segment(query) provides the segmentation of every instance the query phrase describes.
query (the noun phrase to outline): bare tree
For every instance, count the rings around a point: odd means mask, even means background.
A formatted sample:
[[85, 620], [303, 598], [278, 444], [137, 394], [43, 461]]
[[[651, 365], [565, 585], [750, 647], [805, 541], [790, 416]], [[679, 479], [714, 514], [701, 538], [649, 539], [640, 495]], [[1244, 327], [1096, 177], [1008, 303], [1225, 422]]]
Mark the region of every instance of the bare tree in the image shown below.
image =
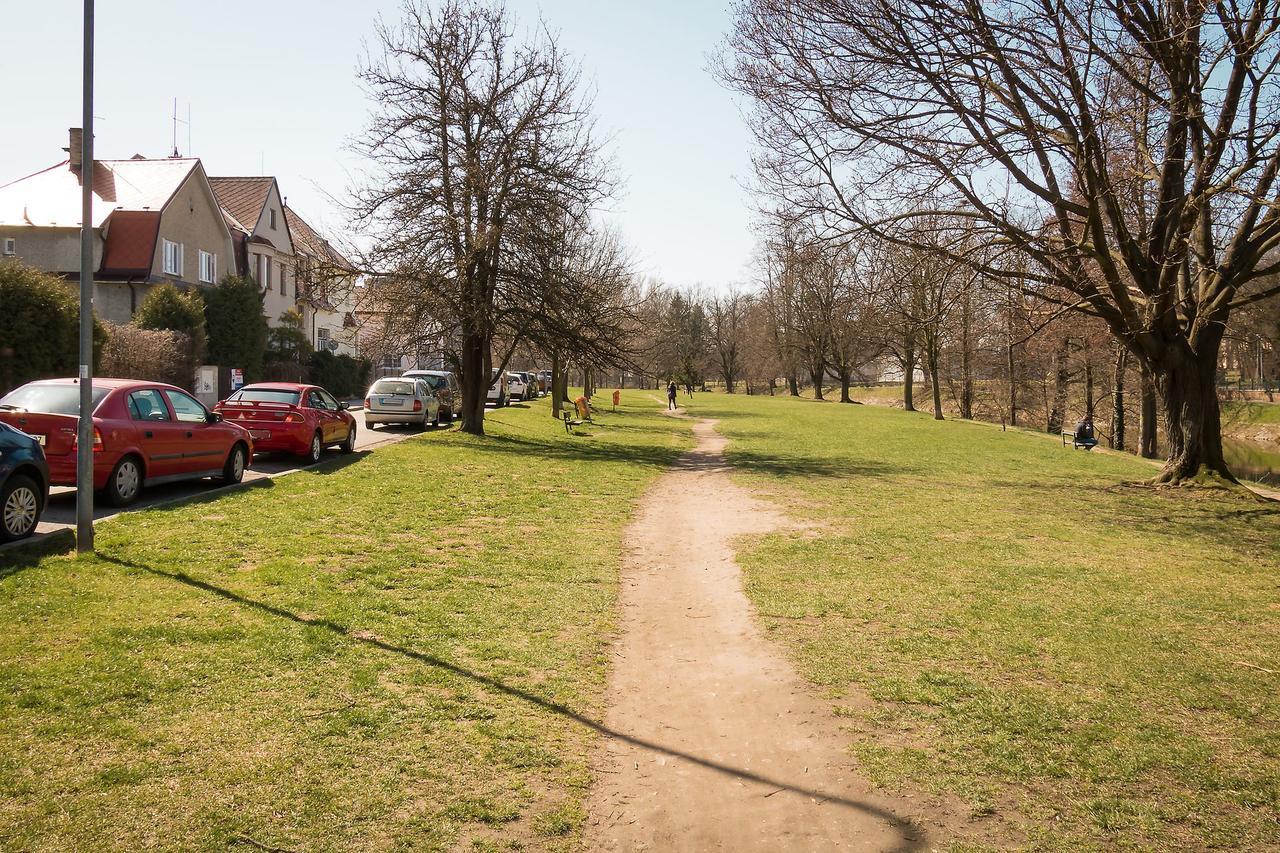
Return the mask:
[[734, 286], [725, 292], [712, 295], [706, 301], [706, 314], [711, 353], [717, 370], [725, 382], [726, 393], [734, 393], [736, 382], [742, 374], [746, 356], [747, 318], [753, 302], [751, 295]]
[[354, 214], [371, 238], [364, 266], [397, 286], [407, 312], [430, 313], [457, 324], [459, 343], [457, 367], [461, 375], [463, 430], [482, 435], [485, 397], [493, 359], [493, 343], [508, 322], [528, 313], [519, 304], [539, 283], [526, 277], [534, 265], [517, 263], [522, 240], [542, 239], [545, 226], [589, 210], [609, 188], [593, 131], [589, 102], [581, 95], [575, 69], [545, 30], [519, 42], [503, 7], [470, 0], [446, 0], [434, 9], [421, 0], [405, 0], [399, 23], [378, 22], [377, 54], [364, 63], [359, 74], [373, 101], [372, 121], [354, 147], [368, 158], [369, 170], [355, 194]]
[[[1163, 406], [1168, 455], [1159, 482], [1178, 483], [1205, 469], [1230, 478], [1222, 453], [1215, 376], [1223, 332], [1232, 310], [1276, 291], [1242, 289], [1277, 268], [1272, 252], [1280, 241], [1278, 51], [1276, 2], [1213, 3], [1135, 0], [979, 3], [968, 0], [741, 0], [723, 76], [755, 100], [754, 127], [765, 151], [757, 164], [763, 188], [836, 230], [869, 229], [888, 239], [912, 241], [903, 221], [945, 214], [969, 217], [993, 239], [1026, 255], [1031, 264], [1018, 283], [1046, 300], [1066, 292], [1065, 307], [1100, 317], [1151, 378]], [[937, 200], [930, 210], [916, 207], [920, 199]]]

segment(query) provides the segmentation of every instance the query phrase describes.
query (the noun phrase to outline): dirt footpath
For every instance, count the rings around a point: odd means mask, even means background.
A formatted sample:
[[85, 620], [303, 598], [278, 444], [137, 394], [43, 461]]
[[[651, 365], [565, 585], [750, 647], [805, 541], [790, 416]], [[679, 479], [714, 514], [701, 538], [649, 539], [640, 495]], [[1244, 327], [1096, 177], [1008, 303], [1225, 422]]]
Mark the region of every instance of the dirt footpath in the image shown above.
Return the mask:
[[726, 442], [707, 420], [695, 425], [698, 442], [647, 494], [627, 534], [621, 593], [620, 635], [616, 642], [605, 725], [612, 732], [596, 761], [599, 781], [589, 801], [587, 844], [591, 850], [907, 850], [927, 847], [923, 829], [910, 818], [912, 807], [874, 793], [859, 776], [836, 719], [755, 626], [731, 544], [735, 536], [778, 529], [788, 521], [731, 481], [721, 453]]

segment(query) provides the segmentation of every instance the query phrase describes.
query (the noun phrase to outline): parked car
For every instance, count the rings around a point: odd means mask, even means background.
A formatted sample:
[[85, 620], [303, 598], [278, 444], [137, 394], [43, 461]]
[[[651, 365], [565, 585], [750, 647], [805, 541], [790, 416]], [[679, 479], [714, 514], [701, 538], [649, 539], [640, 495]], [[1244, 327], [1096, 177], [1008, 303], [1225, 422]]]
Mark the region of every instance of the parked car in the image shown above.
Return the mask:
[[0, 542], [14, 541], [32, 535], [48, 500], [49, 480], [49, 469], [39, 440], [5, 423], [0, 423]]
[[402, 376], [422, 379], [430, 385], [439, 402], [441, 412], [440, 419], [442, 423], [451, 423], [461, 405], [461, 395], [460, 388], [454, 374], [448, 371], [424, 370], [411, 370], [405, 372]]
[[[210, 411], [187, 392], [168, 384], [122, 379], [94, 379], [91, 389], [93, 430], [94, 487], [104, 491], [108, 503], [122, 507], [137, 500], [143, 488], [167, 482], [212, 477], [222, 483], [239, 483], [252, 460], [253, 444], [249, 431]], [[43, 445], [52, 485], [75, 485], [76, 476], [76, 452], [80, 386], [77, 378], [33, 381], [0, 398], [0, 420], [32, 435]]]
[[348, 403], [338, 401], [324, 389], [314, 385], [290, 383], [255, 383], [241, 388], [214, 406], [214, 411], [221, 413], [225, 420], [248, 429], [253, 440], [255, 452], [283, 451], [303, 457], [313, 464], [320, 461], [324, 447], [337, 446], [345, 453], [354, 452], [357, 432], [355, 418], [348, 412]]
[[507, 371], [508, 394], [510, 398], [521, 401], [528, 400], [532, 391], [526, 378], [523, 373]]
[[494, 403], [496, 407], [503, 407], [510, 404], [507, 374], [497, 369], [493, 369], [491, 373], [491, 384], [487, 392], [486, 403]]
[[397, 423], [418, 425], [424, 428], [429, 424], [439, 425], [440, 405], [429, 384], [420, 378], [402, 377], [378, 379], [369, 389], [364, 400], [365, 424], [372, 429], [375, 425]]
[[543, 395], [547, 395], [551, 393], [552, 389], [552, 375], [550, 371], [541, 371], [537, 373], [540, 389]]
[[544, 392], [542, 390], [536, 373], [526, 371], [520, 373], [526, 383], [528, 390], [528, 399], [535, 399], [542, 396]]

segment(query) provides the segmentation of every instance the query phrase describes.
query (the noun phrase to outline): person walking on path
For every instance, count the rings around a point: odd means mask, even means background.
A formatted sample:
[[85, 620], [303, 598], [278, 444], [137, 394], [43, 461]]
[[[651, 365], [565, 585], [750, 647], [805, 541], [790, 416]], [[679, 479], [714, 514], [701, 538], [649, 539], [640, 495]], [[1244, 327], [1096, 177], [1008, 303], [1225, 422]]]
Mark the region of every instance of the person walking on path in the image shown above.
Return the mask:
[[669, 410], [673, 410], [677, 408], [676, 400], [678, 392], [677, 384], [672, 379], [667, 388], [667, 393], [669, 406]]

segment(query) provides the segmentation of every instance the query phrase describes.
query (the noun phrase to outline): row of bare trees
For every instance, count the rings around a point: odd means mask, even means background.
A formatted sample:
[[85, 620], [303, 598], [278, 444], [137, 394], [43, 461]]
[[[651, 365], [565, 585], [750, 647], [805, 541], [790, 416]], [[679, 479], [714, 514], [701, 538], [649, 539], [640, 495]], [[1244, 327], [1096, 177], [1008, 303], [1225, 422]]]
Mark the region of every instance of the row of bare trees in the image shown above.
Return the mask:
[[402, 351], [441, 351], [460, 378], [462, 430], [483, 434], [484, 405], [493, 370], [503, 370], [514, 353], [531, 350], [550, 362], [560, 386], [568, 357], [594, 364], [626, 364], [637, 296], [628, 255], [618, 236], [598, 226], [594, 212], [613, 193], [614, 183], [576, 66], [545, 27], [522, 34], [502, 5], [472, 0], [406, 1], [400, 20], [378, 22], [376, 46], [359, 71], [373, 106], [369, 127], [355, 144], [368, 166], [353, 191], [352, 215], [369, 242], [357, 256], [367, 280], [364, 311], [376, 317], [379, 334]]
[[[1221, 346], [1233, 312], [1274, 295], [1280, 230], [1280, 78], [1279, 19], [1275, 0], [1220, 4], [1175, 0], [1136, 0], [976, 3], [969, 0], [739, 0], [719, 71], [726, 83], [747, 97], [759, 148], [755, 169], [764, 205], [827, 242], [843, 245], [865, 236], [919, 255], [922, 264], [938, 264], [964, 289], [983, 279], [1035, 300], [1035, 313], [1077, 312], [1100, 323], [1152, 387], [1163, 422], [1168, 460], [1158, 480], [1177, 484], [1206, 471], [1230, 478], [1222, 453], [1216, 379]], [[940, 300], [923, 281], [905, 301], [923, 336], [900, 346], [903, 363], [920, 356], [934, 374], [937, 348], [928, 327], [943, 313], [966, 309], [968, 296]]]

